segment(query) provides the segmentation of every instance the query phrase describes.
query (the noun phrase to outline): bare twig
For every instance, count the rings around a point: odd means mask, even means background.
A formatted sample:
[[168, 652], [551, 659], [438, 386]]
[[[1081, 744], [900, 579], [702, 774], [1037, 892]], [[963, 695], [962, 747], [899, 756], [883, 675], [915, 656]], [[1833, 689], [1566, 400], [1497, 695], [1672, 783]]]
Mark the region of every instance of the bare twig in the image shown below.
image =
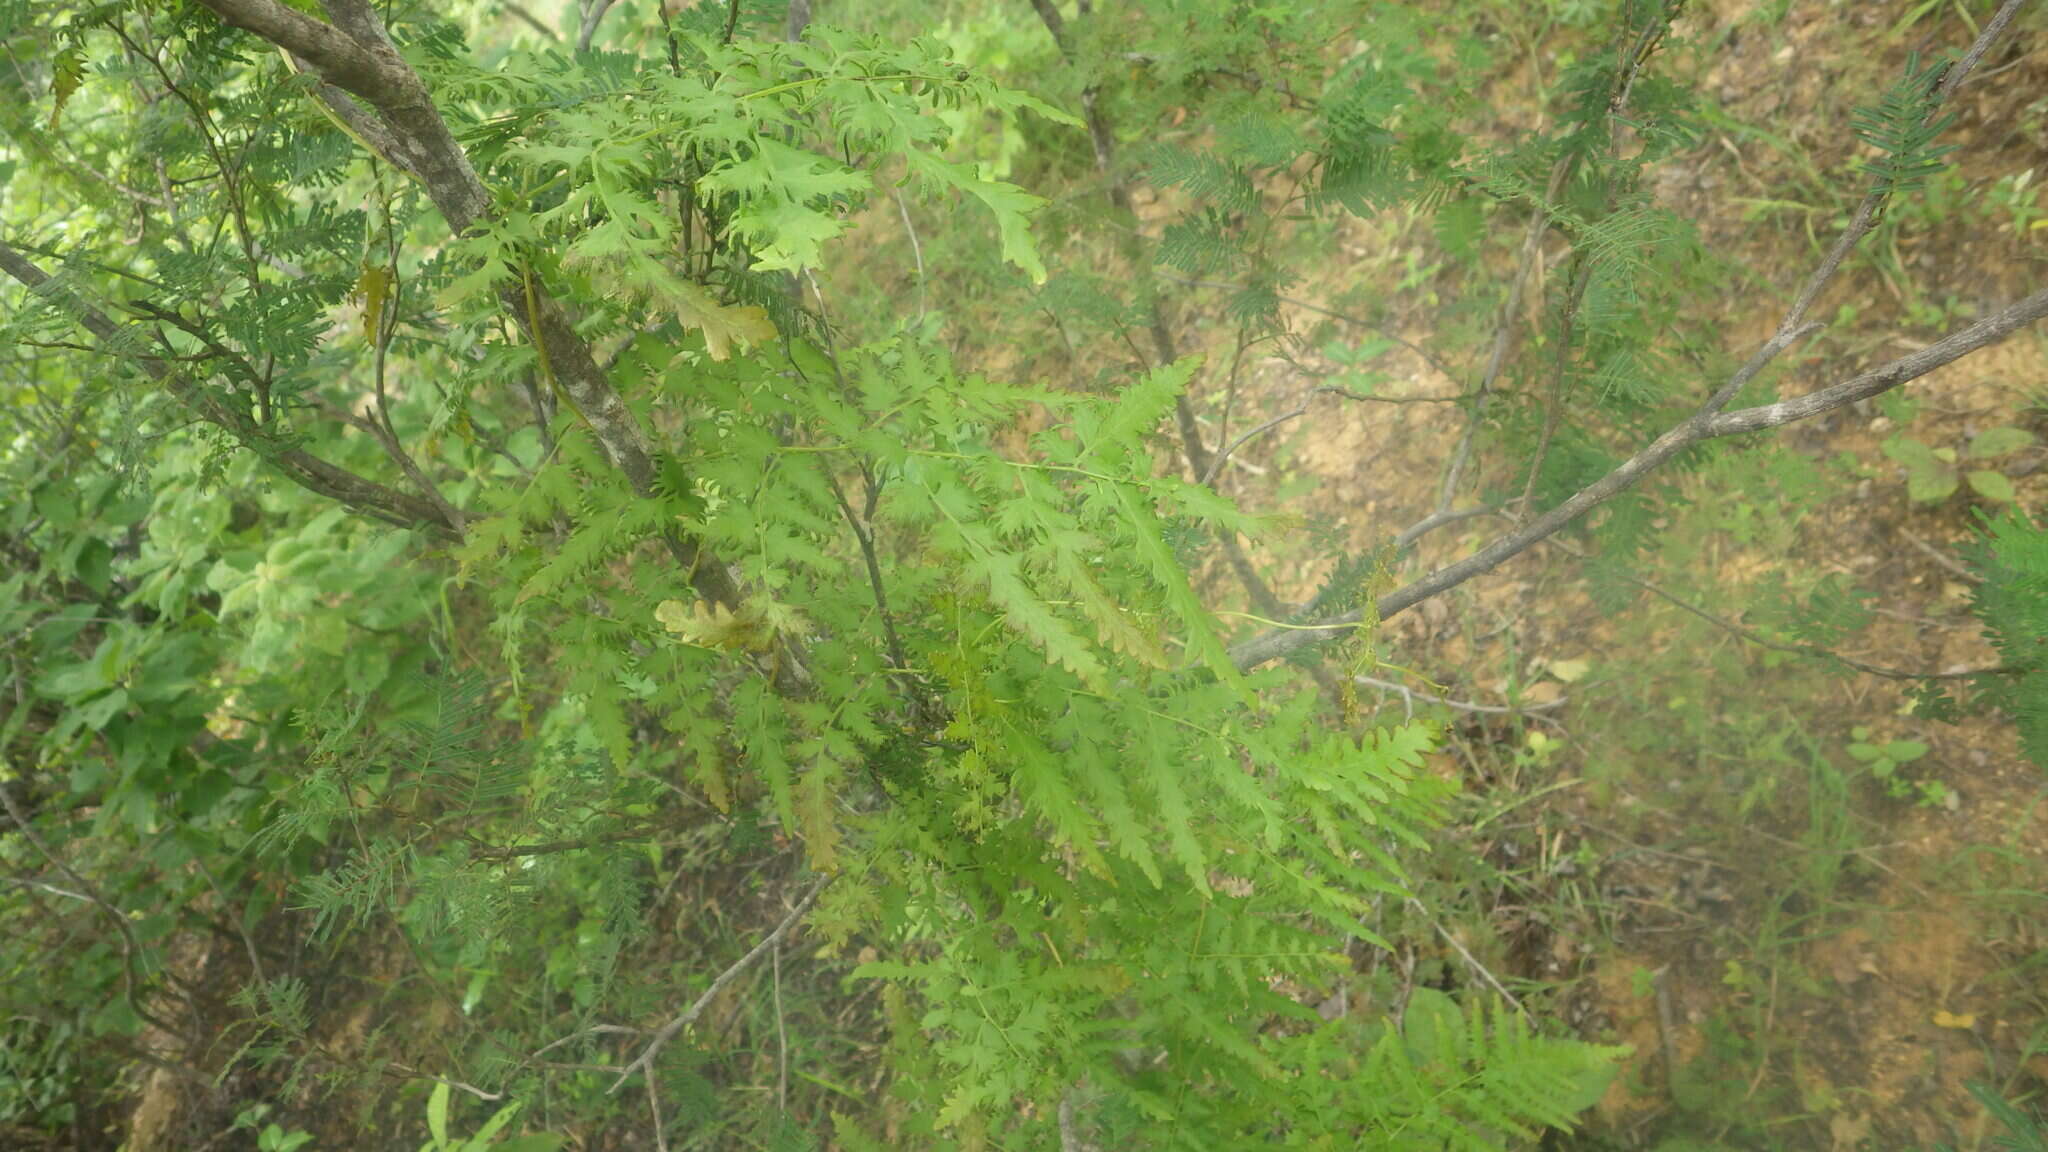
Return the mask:
[[[1726, 387], [1691, 418], [1675, 426], [1601, 478], [1521, 528], [1491, 542], [1463, 560], [1433, 572], [1381, 598], [1377, 617], [1383, 620], [1488, 571], [1554, 533], [1626, 489], [1687, 448], [1703, 440], [1779, 426], [1866, 399], [1919, 378], [2048, 315], [2048, 289], [2024, 299], [1921, 350], [1804, 397], [1729, 413], [1714, 413], [1732, 391]], [[1244, 642], [1231, 650], [1234, 665], [1247, 670], [1333, 638], [1355, 626], [1364, 614], [1351, 612], [1313, 628], [1276, 630]]]
[[1463, 959], [1469, 967], [1489, 985], [1520, 1014], [1527, 1017], [1527, 1010], [1518, 999], [1506, 989], [1500, 980], [1466, 948], [1464, 944], [1429, 914], [1419, 901], [1410, 898], [1406, 901], [1417, 914], [1423, 916]]
[[[1728, 413], [1720, 411], [1783, 350], [1821, 325], [1806, 321], [1806, 314], [1859, 238], [1869, 230], [1886, 195], [1882, 186], [1872, 188], [1849, 226], [1807, 280], [1772, 336], [1691, 417], [1670, 429], [1638, 453], [1552, 509], [1459, 562], [1436, 571], [1380, 599], [1376, 610], [1381, 620], [1489, 570], [1545, 538], [1629, 487], [1688, 447], [1703, 440], [1781, 426], [1884, 393], [1997, 341], [2048, 315], [2048, 289], [2033, 294], [1929, 346], [1840, 383], [1794, 399]], [[1274, 630], [1232, 648], [1233, 663], [1242, 670], [1252, 668], [1339, 636], [1363, 619], [1362, 612], [1350, 612], [1317, 628]], [[1995, 38], [2009, 24], [2023, 0], [2007, 0], [1936, 91], [1942, 99], [1954, 91]]]
[[825, 874], [814, 880], [784, 919], [747, 953], [718, 975], [698, 998], [656, 1032], [637, 1056], [621, 1070], [608, 1092], [614, 1094], [635, 1074], [644, 1074], [650, 1085], [657, 1079], [652, 1075], [653, 1063], [663, 1049], [704, 1011], [719, 992], [771, 950], [809, 909], [823, 890], [836, 877]]
[[1525, 509], [1534, 498], [1537, 484], [1562, 415], [1564, 400], [1569, 390], [1569, 376], [1577, 315], [1589, 277], [1575, 261], [1575, 272], [1561, 319], [1559, 336], [1554, 349], [1553, 371], [1543, 425], [1522, 493], [1515, 503], [1516, 509]]
[[386, 1066], [389, 1071], [407, 1078], [427, 1080], [468, 1094], [481, 1101], [492, 1102], [503, 1099], [505, 1095], [503, 1091], [492, 1092], [462, 1081], [451, 1079], [428, 1073], [404, 1064], [393, 1062]]
[[530, 27], [550, 41], [560, 41], [559, 33], [541, 21], [530, 11], [515, 0], [501, 0], [501, 6], [509, 13]]
[[1909, 530], [1901, 527], [1898, 532], [1910, 544], [1927, 555], [1939, 565], [1966, 582], [1981, 583], [1983, 578], [1952, 557]]
[[1439, 396], [1384, 396], [1357, 392], [1334, 386], [1319, 386], [1314, 389], [1316, 393], [1333, 395], [1350, 401], [1395, 405], [1437, 403], [1458, 403], [1473, 398], [1466, 394]]
[[22, 877], [0, 876], [0, 882], [12, 884], [48, 893], [56, 896], [86, 903], [97, 903], [92, 897], [84, 893], [61, 888], [43, 881]]
[[1485, 705], [1442, 697], [1412, 689], [1400, 683], [1356, 674], [1352, 681], [1361, 685], [1397, 692], [1407, 698], [1450, 708], [1457, 711], [1486, 715], [1518, 715], [1562, 708], [1568, 701], [1568, 697], [1533, 704], [1514, 706]]
[[1231, 455], [1247, 442], [1280, 425], [1306, 414], [1308, 407], [1304, 405], [1291, 411], [1269, 420], [1245, 432], [1214, 456], [1206, 473], [1199, 478], [1204, 487], [1211, 485]]
[[[1449, 510], [1469, 460], [1488, 400], [1502, 372], [1520, 313], [1522, 300], [1531, 272], [1541, 255], [1542, 240], [1549, 227], [1554, 206], [1577, 165], [1580, 152], [1569, 148], [1554, 164], [1545, 190], [1526, 234], [1516, 270], [1513, 274], [1470, 414], [1445, 473], [1435, 509], [1439, 513]], [[1639, 33], [1618, 76], [1609, 103], [1609, 115], [1620, 115], [1636, 78], [1660, 40], [1669, 13], [1661, 12]]]
[[584, 8], [578, 34], [576, 48], [578, 53], [588, 52], [593, 38], [600, 24], [613, 5], [614, 0], [588, 0]]
[[918, 286], [916, 317], [921, 323], [926, 314], [926, 273], [918, 234], [908, 211], [907, 204], [901, 190], [892, 186], [891, 190], [912, 249]]
[[668, 1152], [665, 1121], [660, 1103], [658, 1078], [651, 1075], [646, 1077], [648, 1103], [655, 1136], [657, 1152]]
[[1679, 1065], [1675, 1042], [1677, 1036], [1672, 1000], [1669, 965], [1657, 969], [1654, 978], [1658, 1032], [1668, 1086], [1676, 1085]]
[[1406, 529], [1395, 538], [1394, 544], [1397, 555], [1411, 549], [1422, 537], [1439, 528], [1468, 519], [1486, 515], [1496, 514], [1497, 510], [1490, 506], [1476, 506], [1453, 511], [1434, 513]]
[[1473, 397], [1473, 406], [1441, 482], [1435, 512], [1449, 510], [1470, 457], [1491, 393], [1502, 371], [1520, 312], [1523, 292], [1541, 251], [1541, 242], [1550, 224], [1550, 210], [1576, 162], [1577, 153], [1569, 152], [1554, 165], [1544, 196], [1526, 232], [1516, 271], [1511, 277], [1485, 367]]
[[[1409, 339], [1388, 325], [1371, 321], [1303, 299], [1282, 295], [1274, 295], [1279, 303], [1309, 311], [1352, 326], [1373, 332], [1405, 349], [1426, 363], [1439, 374], [1456, 384], [1460, 374], [1427, 348]], [[1170, 271], [1156, 270], [1155, 274], [1162, 279], [1187, 286], [1236, 291], [1242, 291], [1244, 286], [1235, 283], [1187, 277]], [[1453, 400], [1467, 398], [1457, 396], [1442, 399]], [[1380, 399], [1360, 396], [1359, 399]]]
[[788, 1110], [788, 1043], [781, 991], [781, 943], [777, 940], [771, 951], [772, 991], [777, 1040], [777, 1081], [776, 1096], [778, 1112], [786, 1114]]

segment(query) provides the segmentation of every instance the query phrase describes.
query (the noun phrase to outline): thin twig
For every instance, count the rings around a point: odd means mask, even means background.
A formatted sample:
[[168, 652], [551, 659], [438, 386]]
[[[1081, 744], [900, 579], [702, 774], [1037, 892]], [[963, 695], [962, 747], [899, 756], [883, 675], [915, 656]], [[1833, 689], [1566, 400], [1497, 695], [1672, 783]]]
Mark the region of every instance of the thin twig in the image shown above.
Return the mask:
[[[1704, 608], [1683, 599], [1652, 582], [1625, 571], [1614, 573], [1623, 580], [1748, 643], [1782, 653], [1834, 661], [1861, 672], [1883, 678], [1901, 680], [1936, 680], [1973, 678], [1977, 676], [2008, 674], [2011, 670], [2001, 666], [1986, 666], [1947, 672], [1917, 672], [1872, 665], [1819, 646], [1805, 643], [1784, 643], [1773, 641]], [[1555, 540], [1546, 542], [1584, 560], [1588, 557]]]
[[1229, 432], [1237, 398], [1244, 356], [1251, 342], [1246, 339], [1245, 324], [1240, 323], [1235, 334], [1234, 347], [1230, 368], [1225, 384], [1224, 401], [1217, 425], [1217, 439], [1219, 443], [1230, 443]]
[[[460, 510], [447, 499], [405, 448], [397, 434], [390, 413], [386, 378], [389, 347], [395, 333], [401, 309], [403, 282], [398, 272], [399, 238], [388, 217], [390, 204], [387, 198], [384, 204], [388, 249], [384, 273], [390, 277], [390, 290], [384, 298], [375, 302], [377, 314], [370, 318], [374, 340], [373, 368], [374, 400], [382, 430], [381, 443], [387, 454], [418, 490], [440, 510], [459, 536], [465, 531], [466, 519]], [[379, 169], [378, 182], [381, 191], [381, 173]]]
[[[1240, 435], [1225, 448], [1211, 457], [1207, 471], [1200, 478], [1200, 483], [1207, 486], [1213, 483], [1232, 454], [1245, 443], [1282, 424], [1306, 414], [1309, 405], [1305, 402], [1297, 408], [1265, 422]], [[1310, 400], [1319, 395], [1331, 395], [1355, 401], [1394, 404], [1455, 402], [1466, 398], [1461, 396], [1443, 397], [1386, 397], [1363, 394], [1332, 386], [1318, 386], [1310, 390]]]
[[1397, 682], [1384, 680], [1364, 675], [1356, 675], [1351, 678], [1357, 684], [1398, 692], [1407, 697], [1465, 712], [1492, 715], [1517, 715], [1561, 708], [1568, 702], [1568, 696], [1533, 704], [1514, 706], [1485, 705], [1437, 696], [1410, 688]]
[[576, 50], [579, 54], [589, 51], [590, 45], [600, 23], [613, 5], [614, 0], [588, 0], [578, 34]]
[[1471, 455], [1490, 395], [1505, 365], [1507, 349], [1514, 333], [1525, 287], [1541, 251], [1541, 242], [1550, 224], [1551, 208], [1576, 162], [1577, 152], [1568, 152], [1554, 166], [1542, 200], [1527, 230], [1515, 273], [1511, 277], [1485, 367], [1473, 397], [1473, 406], [1441, 482], [1435, 512], [1449, 510]]
[[1408, 551], [1424, 536], [1442, 527], [1468, 519], [1486, 515], [1497, 514], [1498, 510], [1491, 506], [1481, 505], [1453, 511], [1434, 513], [1406, 529], [1396, 536], [1394, 545], [1397, 555]]
[[1305, 405], [1269, 420], [1245, 432], [1221, 451], [1213, 456], [1207, 473], [1200, 478], [1200, 483], [1205, 486], [1211, 485], [1231, 455], [1248, 441], [1282, 424], [1306, 414], [1309, 408]]
[[905, 199], [900, 189], [892, 186], [891, 190], [912, 249], [918, 286], [916, 317], [921, 324], [926, 314], [926, 271], [922, 256], [919, 237], [908, 211]]
[[[127, 915], [104, 898], [96, 887], [59, 855], [36, 830], [6, 781], [0, 781], [0, 805], [22, 835], [75, 889], [77, 894], [101, 911], [116, 927], [122, 942], [124, 1000], [137, 1016], [170, 1036], [190, 1040], [181, 1030], [162, 1020], [144, 1006], [138, 995], [142, 946], [130, 926]], [[196, 1005], [180, 988], [180, 992], [197, 1021], [200, 1014]], [[37, 882], [34, 887], [48, 887]]]
[[1660, 1046], [1664, 1061], [1668, 1088], [1677, 1085], [1679, 1065], [1675, 1042], [1676, 1028], [1670, 988], [1671, 977], [1668, 965], [1658, 969], [1654, 976], [1655, 1003]]
[[451, 1079], [428, 1073], [404, 1064], [394, 1062], [387, 1065], [387, 1070], [408, 1078], [425, 1080], [444, 1085], [468, 1094], [481, 1101], [492, 1102], [503, 1099], [505, 1095], [503, 1091], [492, 1092], [462, 1081]]
[[1939, 565], [1966, 582], [1981, 583], [1983, 578], [1946, 553], [1912, 532], [1902, 527], [1898, 532], [1909, 543], [1926, 554]]
[[559, 41], [559, 34], [541, 21], [525, 7], [514, 0], [501, 0], [501, 7], [551, 41]]
[[658, 1078], [650, 1074], [646, 1078], [648, 1103], [655, 1135], [657, 1152], [668, 1152], [665, 1122], [660, 1104]]
[[615, 1094], [634, 1074], [643, 1074], [651, 1086], [655, 1079], [652, 1072], [653, 1063], [665, 1046], [705, 1010], [718, 993], [772, 949], [803, 915], [835, 876], [826, 874], [813, 881], [794, 907], [781, 922], [746, 954], [718, 975], [698, 998], [655, 1033], [638, 1056], [625, 1067], [608, 1090], [608, 1094]]
[[[1521, 310], [1521, 303], [1532, 269], [1536, 266], [1556, 202], [1575, 169], [1581, 153], [1569, 148], [1554, 164], [1543, 196], [1531, 221], [1490, 348], [1487, 363], [1474, 397], [1473, 407], [1444, 476], [1435, 510], [1440, 513], [1449, 510], [1469, 460], [1488, 400], [1503, 369]], [[1632, 47], [1607, 107], [1610, 118], [1622, 113], [1637, 76], [1660, 39], [1669, 15], [1661, 12], [1643, 30]]]
[[778, 1070], [776, 1096], [778, 1112], [786, 1114], [788, 1110], [787, 1096], [788, 1084], [788, 1045], [781, 990], [781, 943], [777, 941], [771, 951], [772, 993], [776, 1028], [778, 1053], [777, 1064]]
[[1056, 1121], [1060, 1142], [1060, 1152], [1092, 1152], [1093, 1146], [1080, 1137], [1076, 1114], [1075, 1090], [1071, 1089], [1062, 1095], [1056, 1114]]
[[41, 891], [57, 896], [90, 904], [95, 902], [92, 897], [83, 893], [61, 888], [43, 881], [20, 877], [0, 876], [0, 882], [8, 883]]
[[[1444, 361], [1426, 348], [1412, 341], [1387, 325], [1371, 321], [1303, 299], [1275, 294], [1274, 299], [1283, 304], [1315, 313], [1377, 334], [1395, 343], [1421, 359], [1438, 373], [1455, 384], [1460, 375]], [[1186, 277], [1169, 271], [1157, 270], [1155, 274], [1162, 279], [1188, 286], [1237, 291], [1242, 291], [1244, 286], [1229, 282]], [[1465, 399], [1461, 396], [1448, 399]]]
[[1358, 392], [1334, 386], [1325, 385], [1314, 388], [1316, 393], [1333, 395], [1357, 402], [1397, 405], [1435, 403], [1458, 403], [1474, 398], [1468, 394], [1458, 394], [1442, 396], [1384, 396]]
[[899, 677], [914, 711], [922, 715], [925, 706], [922, 695], [911, 687], [910, 680], [913, 676], [908, 656], [897, 631], [888, 601], [872, 529], [872, 517], [879, 498], [880, 486], [863, 465], [863, 473], [868, 485], [867, 517], [858, 516], [841, 491], [836, 477], [827, 477], [836, 501], [859, 546], [894, 671], [894, 675]]
[[1573, 279], [1561, 318], [1560, 329], [1554, 352], [1553, 371], [1543, 425], [1522, 493], [1515, 503], [1516, 509], [1525, 509], [1533, 499], [1540, 476], [1562, 415], [1564, 400], [1568, 390], [1576, 320], [1589, 277], [1579, 261], [1575, 261]]
[[[2048, 316], [2048, 290], [2039, 291], [1920, 350], [1803, 397], [1731, 412], [1720, 411], [1784, 349], [1822, 325], [1805, 321], [1805, 315], [1855, 243], [1868, 230], [1884, 197], [1882, 188], [1873, 188], [1851, 223], [1809, 279], [1769, 340], [1689, 418], [1669, 429], [1649, 445], [1560, 504], [1465, 558], [1392, 592], [1375, 606], [1380, 621], [1482, 574], [1546, 538], [1628, 488], [1684, 450], [1703, 440], [1780, 426], [1879, 395], [1918, 378]], [[1232, 662], [1245, 671], [1342, 635], [1365, 617], [1355, 610], [1311, 628], [1275, 629], [1231, 648]], [[1952, 92], [1998, 32], [2008, 25], [2022, 0], [2007, 0], [1937, 92], [1943, 97]]]
[[1527, 1011], [1520, 1001], [1442, 924], [1431, 916], [1419, 901], [1410, 898], [1406, 901], [1414, 911], [1425, 918], [1464, 960], [1469, 967], [1480, 976], [1520, 1014], [1526, 1017]]

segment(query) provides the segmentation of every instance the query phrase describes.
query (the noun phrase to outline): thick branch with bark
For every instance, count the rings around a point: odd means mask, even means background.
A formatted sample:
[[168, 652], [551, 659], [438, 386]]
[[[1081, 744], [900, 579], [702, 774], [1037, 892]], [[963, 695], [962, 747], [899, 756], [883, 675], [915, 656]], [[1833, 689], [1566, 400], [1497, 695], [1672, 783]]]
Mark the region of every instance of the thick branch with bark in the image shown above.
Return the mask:
[[[383, 157], [418, 180], [454, 232], [461, 234], [489, 223], [491, 197], [418, 76], [402, 58], [374, 9], [364, 0], [322, 0], [332, 24], [323, 23], [272, 0], [198, 0], [226, 23], [250, 32], [309, 64], [324, 83], [374, 110], [376, 131], [362, 130], [360, 112], [324, 89], [318, 95], [369, 147], [393, 150]], [[638, 494], [652, 495], [657, 471], [646, 437], [576, 326], [576, 318], [535, 277], [498, 286], [500, 304], [534, 345], [548, 374], [573, 403], [606, 454]], [[723, 565], [700, 557], [693, 543], [675, 539], [673, 550], [701, 595], [718, 602], [735, 603], [739, 594]]]
[[162, 358], [141, 352], [137, 336], [61, 285], [10, 246], [0, 242], [0, 270], [43, 297], [118, 354], [135, 362], [176, 400], [201, 419], [221, 427], [300, 486], [377, 519], [403, 527], [418, 528], [449, 536], [458, 535], [457, 525], [432, 501], [377, 483], [295, 447], [282, 446], [244, 411], [194, 382]]

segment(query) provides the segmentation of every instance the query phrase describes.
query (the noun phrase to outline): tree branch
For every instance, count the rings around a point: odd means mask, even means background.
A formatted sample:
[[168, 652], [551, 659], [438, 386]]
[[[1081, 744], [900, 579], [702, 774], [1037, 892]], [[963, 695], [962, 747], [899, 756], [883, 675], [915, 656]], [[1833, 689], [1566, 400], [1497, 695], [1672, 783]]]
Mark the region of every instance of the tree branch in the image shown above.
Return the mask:
[[614, 0], [587, 0], [581, 22], [576, 45], [576, 52], [581, 53], [589, 51], [591, 42], [600, 24], [613, 5]]
[[150, 354], [131, 329], [118, 324], [23, 257], [17, 249], [0, 242], [0, 269], [46, 300], [119, 354], [132, 360], [181, 404], [203, 420], [222, 428], [302, 487], [377, 519], [402, 527], [422, 529], [446, 536], [457, 536], [456, 526], [430, 501], [377, 483], [296, 448], [282, 446], [245, 413], [166, 366], [163, 360]]
[[370, 92], [388, 89], [395, 82], [386, 64], [343, 30], [274, 0], [199, 0], [201, 4], [216, 14], [223, 22], [250, 33], [306, 61], [330, 82], [349, 92], [371, 100]]
[[[1703, 408], [1599, 479], [1527, 525], [1496, 540], [1461, 561], [1438, 570], [1387, 595], [1378, 602], [1378, 618], [1382, 620], [1486, 572], [1556, 532], [1635, 483], [1685, 449], [1702, 440], [1779, 426], [1874, 396], [1907, 383], [2048, 316], [2048, 289], [2034, 294], [1926, 348], [1802, 398], [1716, 415], [1733, 389], [1725, 385]], [[1356, 611], [1307, 629], [1274, 630], [1232, 648], [1232, 664], [1245, 671], [1337, 637], [1364, 618]], [[1729, 383], [1736, 389], [1785, 342], [1775, 337]]]
[[745, 955], [718, 975], [706, 989], [690, 1006], [666, 1023], [649, 1041], [638, 1056], [622, 1070], [608, 1091], [615, 1094], [635, 1073], [646, 1073], [649, 1083], [653, 1085], [652, 1064], [664, 1047], [703, 1012], [717, 994], [777, 944], [811, 906], [823, 890], [836, 877], [824, 874], [814, 881], [783, 920]]
[[[1805, 397], [1726, 414], [1719, 412], [1785, 348], [1821, 325], [1805, 321], [1806, 314], [1841, 267], [1853, 246], [1873, 225], [1888, 193], [1880, 184], [1870, 189], [1850, 224], [1808, 278], [1772, 336], [1694, 414], [1598, 480], [1517, 531], [1500, 538], [1460, 562], [1426, 575], [1377, 602], [1380, 620], [1480, 575], [1563, 528], [1698, 441], [1786, 424], [1883, 393], [2003, 338], [2048, 314], [2048, 290], [2036, 293], [1918, 352]], [[1357, 610], [1316, 627], [1268, 632], [1231, 649], [1232, 662], [1243, 671], [1315, 646], [1342, 633], [1365, 617]], [[1955, 91], [2013, 19], [2024, 0], [2005, 0], [1957, 65], [1949, 70], [1936, 90], [1935, 110]], [[1437, 515], [1446, 511], [1451, 484], [1441, 491]], [[1455, 457], [1448, 481], [1463, 464]], [[1458, 456], [1469, 446], [1470, 426]]]
[[[228, 24], [248, 31], [309, 62], [326, 82], [369, 104], [389, 130], [381, 139], [398, 151], [389, 158], [419, 182], [453, 231], [459, 235], [489, 223], [491, 197], [418, 76], [404, 61], [368, 0], [322, 0], [333, 25], [324, 24], [271, 0], [198, 0]], [[499, 303], [537, 349], [547, 373], [574, 404], [609, 459], [622, 472], [635, 492], [645, 497], [654, 493], [657, 468], [641, 428], [597, 361], [571, 313], [532, 274], [498, 285]], [[700, 556], [694, 541], [671, 537], [668, 546], [700, 595], [717, 603], [737, 604], [739, 592], [724, 564]]]

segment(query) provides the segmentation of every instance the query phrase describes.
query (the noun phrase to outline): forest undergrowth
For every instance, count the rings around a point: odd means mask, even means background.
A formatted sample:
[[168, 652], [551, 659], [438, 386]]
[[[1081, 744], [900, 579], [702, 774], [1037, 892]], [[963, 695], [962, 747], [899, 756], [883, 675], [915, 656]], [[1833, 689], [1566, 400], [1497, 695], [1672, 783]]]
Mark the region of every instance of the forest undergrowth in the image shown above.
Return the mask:
[[231, 1150], [1528, 1148], [1668, 1152], [2048, 1150], [2048, 327], [2048, 11], [2022, 0], [1451, 0], [1358, 4], [746, 4], [152, 0], [0, 8], [0, 272], [5, 272], [0, 611], [0, 1148]]

